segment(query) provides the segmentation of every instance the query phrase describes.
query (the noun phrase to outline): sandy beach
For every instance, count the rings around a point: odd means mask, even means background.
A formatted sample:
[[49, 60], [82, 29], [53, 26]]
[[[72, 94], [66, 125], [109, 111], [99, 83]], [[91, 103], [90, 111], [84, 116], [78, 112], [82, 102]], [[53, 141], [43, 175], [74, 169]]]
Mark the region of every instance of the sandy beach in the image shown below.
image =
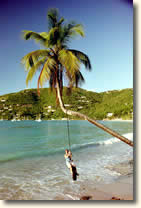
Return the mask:
[[103, 119], [103, 121], [118, 121], [129, 122], [133, 122], [133, 120], [123, 120], [122, 118], [118, 118], [116, 119]]
[[[133, 200], [133, 160], [129, 160], [128, 162], [120, 163], [117, 165], [113, 167], [108, 166], [107, 168], [118, 173], [122, 175], [123, 176], [120, 176], [118, 180], [113, 183], [101, 185], [98, 185], [95, 190], [91, 193], [89, 193], [85, 196], [90, 196], [89, 200]], [[87, 198], [83, 199], [81, 196], [82, 200], [87, 200], [85, 199]]]
[[129, 177], [123, 178], [117, 182], [110, 184], [99, 185], [95, 190], [91, 190], [85, 195], [81, 197], [80, 196], [80, 200], [133, 200], [133, 177], [131, 176]]

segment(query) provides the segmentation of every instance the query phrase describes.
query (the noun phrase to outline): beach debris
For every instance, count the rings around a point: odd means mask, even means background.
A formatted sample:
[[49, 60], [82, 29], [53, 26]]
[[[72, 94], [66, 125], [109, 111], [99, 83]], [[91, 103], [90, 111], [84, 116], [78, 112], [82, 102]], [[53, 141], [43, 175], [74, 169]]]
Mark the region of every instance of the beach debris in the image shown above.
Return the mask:
[[123, 200], [125, 199], [121, 199], [118, 197], [112, 197], [111, 200]]
[[79, 199], [82, 200], [88, 200], [92, 198], [92, 196], [83, 196]]

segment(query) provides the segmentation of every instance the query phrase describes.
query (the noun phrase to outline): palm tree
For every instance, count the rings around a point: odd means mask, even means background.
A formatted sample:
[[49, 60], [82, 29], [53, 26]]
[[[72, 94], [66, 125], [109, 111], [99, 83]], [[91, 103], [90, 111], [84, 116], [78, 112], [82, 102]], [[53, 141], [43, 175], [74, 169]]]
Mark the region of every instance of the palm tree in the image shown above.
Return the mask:
[[83, 26], [74, 22], [64, 23], [64, 18], [59, 16], [58, 9], [50, 9], [47, 14], [48, 21], [49, 23], [48, 32], [37, 33], [32, 31], [23, 31], [23, 35], [25, 40], [34, 39], [36, 42], [41, 44], [45, 48], [39, 50], [33, 51], [29, 53], [22, 58], [22, 62], [24, 65], [27, 72], [28, 72], [26, 80], [26, 84], [28, 85], [28, 82], [31, 81], [36, 72], [39, 70], [40, 74], [38, 80], [37, 88], [38, 90], [38, 94], [40, 94], [39, 87], [42, 87], [45, 82], [48, 81], [50, 85], [51, 89], [55, 89], [56, 93], [56, 99], [59, 103], [62, 110], [65, 114], [77, 116], [90, 122], [100, 128], [131, 146], [133, 146], [133, 142], [122, 136], [116, 132], [103, 125], [83, 114], [66, 109], [63, 102], [62, 98], [63, 82], [64, 75], [68, 81], [69, 89], [75, 86], [76, 88], [80, 83], [84, 82], [84, 78], [80, 70], [80, 65], [83, 64], [87, 70], [91, 70], [91, 64], [89, 59], [87, 55], [80, 51], [68, 48], [68, 44], [71, 38], [75, 37], [79, 35], [83, 37], [84, 35]]

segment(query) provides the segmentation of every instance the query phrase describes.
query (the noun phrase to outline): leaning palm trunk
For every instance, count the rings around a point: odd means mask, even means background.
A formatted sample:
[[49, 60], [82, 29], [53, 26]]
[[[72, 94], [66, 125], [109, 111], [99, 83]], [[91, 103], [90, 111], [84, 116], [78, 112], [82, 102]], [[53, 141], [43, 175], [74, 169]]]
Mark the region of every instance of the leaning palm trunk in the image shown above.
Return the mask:
[[85, 115], [81, 113], [76, 112], [71, 110], [66, 109], [64, 106], [64, 105], [61, 95], [59, 85], [57, 82], [57, 94], [60, 106], [62, 110], [65, 114], [76, 116], [80, 116], [79, 117], [89, 121], [91, 123], [102, 129], [113, 136], [116, 137], [127, 144], [131, 146], [133, 146], [133, 142], [127, 139], [126, 137], [122, 136], [116, 132], [109, 128], [99, 123], [95, 120], [92, 119]]

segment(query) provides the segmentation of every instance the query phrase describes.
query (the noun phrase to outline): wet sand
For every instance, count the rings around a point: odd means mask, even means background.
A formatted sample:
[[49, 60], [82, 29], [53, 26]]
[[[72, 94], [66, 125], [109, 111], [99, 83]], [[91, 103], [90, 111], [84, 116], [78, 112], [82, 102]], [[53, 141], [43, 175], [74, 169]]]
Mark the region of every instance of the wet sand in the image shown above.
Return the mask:
[[[80, 197], [81, 200], [128, 200], [133, 200], [133, 160], [130, 159], [128, 162], [120, 163], [112, 167], [112, 166], [105, 167], [113, 171], [115, 171], [121, 175], [118, 180], [113, 183], [109, 184], [102, 184], [97, 186], [95, 190], [91, 190], [86, 194]], [[83, 196], [87, 196], [87, 198], [85, 197]], [[88, 197], [89, 195], [89, 199]]]
[[84, 193], [80, 193], [76, 196], [77, 195], [70, 195], [66, 193], [66, 195], [64, 196], [59, 195], [53, 200], [100, 200], [98, 201], [105, 200], [133, 200], [133, 178], [132, 176], [128, 176], [121, 179], [117, 182], [109, 184], [104, 184], [96, 186], [94, 184], [93, 188], [91, 187], [86, 191], [81, 191]]
[[97, 189], [97, 191], [93, 192], [92, 197], [91, 199], [94, 200], [133, 200], [133, 182], [132, 184], [133, 178], [131, 176], [130, 177], [126, 177], [121, 179], [118, 182], [111, 184], [100, 185]]

